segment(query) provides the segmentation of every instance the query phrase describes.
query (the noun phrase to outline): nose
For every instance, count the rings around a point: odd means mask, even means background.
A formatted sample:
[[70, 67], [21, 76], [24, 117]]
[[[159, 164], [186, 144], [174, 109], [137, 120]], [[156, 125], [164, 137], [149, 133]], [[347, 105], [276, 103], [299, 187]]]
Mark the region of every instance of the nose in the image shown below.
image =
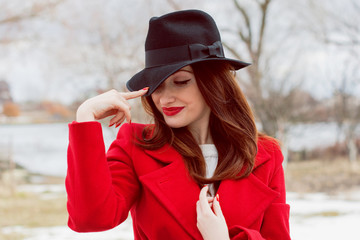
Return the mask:
[[159, 99], [161, 106], [166, 106], [174, 102], [175, 100], [174, 92], [170, 89], [168, 87], [164, 87], [161, 91], [160, 94]]

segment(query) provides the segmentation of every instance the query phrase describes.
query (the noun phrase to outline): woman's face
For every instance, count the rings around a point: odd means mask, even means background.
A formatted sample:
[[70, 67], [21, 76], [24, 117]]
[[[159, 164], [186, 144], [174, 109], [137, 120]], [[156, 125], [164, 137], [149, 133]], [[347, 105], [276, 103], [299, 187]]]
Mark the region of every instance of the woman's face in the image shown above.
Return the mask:
[[210, 109], [206, 103], [199, 89], [191, 66], [186, 66], [175, 73], [165, 80], [151, 95], [153, 101], [158, 110], [162, 113], [167, 124], [173, 128], [178, 128], [187, 126], [191, 129], [198, 129], [205, 124], [207, 125], [210, 117]]

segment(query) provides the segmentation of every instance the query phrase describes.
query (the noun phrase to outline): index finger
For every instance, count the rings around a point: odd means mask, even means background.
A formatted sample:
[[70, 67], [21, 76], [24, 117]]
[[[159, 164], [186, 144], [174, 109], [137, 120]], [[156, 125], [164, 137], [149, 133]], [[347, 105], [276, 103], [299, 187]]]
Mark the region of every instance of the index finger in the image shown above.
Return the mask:
[[205, 198], [207, 203], [208, 202], [207, 199], [208, 185], [205, 185], [201, 190], [199, 196], [199, 198], [200, 202], [201, 200], [205, 202]]
[[143, 96], [148, 90], [149, 89], [148, 87], [137, 91], [129, 92], [121, 93], [122, 96], [127, 100]]
[[199, 196], [199, 201], [200, 207], [202, 211], [211, 211], [207, 197], [208, 187], [209, 186], [204, 186], [201, 190]]

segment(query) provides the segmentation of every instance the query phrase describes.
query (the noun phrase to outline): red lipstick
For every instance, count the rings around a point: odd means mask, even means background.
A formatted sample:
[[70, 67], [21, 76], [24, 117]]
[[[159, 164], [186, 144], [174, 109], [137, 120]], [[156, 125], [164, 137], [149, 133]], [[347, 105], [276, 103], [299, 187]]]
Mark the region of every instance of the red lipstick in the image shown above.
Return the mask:
[[173, 116], [177, 114], [185, 108], [183, 107], [168, 107], [170, 108], [163, 107], [162, 109], [164, 114], [168, 116]]

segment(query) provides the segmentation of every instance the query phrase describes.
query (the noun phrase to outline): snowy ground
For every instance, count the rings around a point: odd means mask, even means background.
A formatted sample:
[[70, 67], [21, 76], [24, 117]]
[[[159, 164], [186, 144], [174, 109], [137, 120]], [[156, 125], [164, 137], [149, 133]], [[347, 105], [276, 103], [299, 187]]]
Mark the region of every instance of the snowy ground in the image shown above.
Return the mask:
[[[291, 207], [291, 214], [290, 221], [291, 235], [293, 240], [317, 240], [321, 239], [332, 240], [346, 239], [347, 240], [356, 240], [360, 239], [360, 192], [352, 192], [350, 193], [345, 193], [332, 196], [320, 193], [312, 194], [306, 194], [288, 193], [288, 202]], [[128, 240], [133, 239], [131, 219], [128, 220], [116, 228], [108, 231], [95, 233], [75, 233], [66, 226], [61, 226], [41, 228], [27, 228], [20, 226], [11, 226], [0, 229], [3, 234], [20, 233], [25, 236], [24, 240], [119, 240]], [[47, 194], [64, 194], [64, 187], [61, 185], [53, 185], [47, 186], [45, 190], [43, 186], [29, 185], [18, 188], [18, 191], [29, 191], [38, 193], [45, 192]]]
[[[321, 239], [332, 240], [339, 239], [360, 240], [360, 192], [346, 193], [333, 196], [328, 196], [324, 194], [308, 194], [302, 195], [295, 193], [288, 193], [288, 202], [291, 206], [291, 214], [290, 223], [292, 240], [317, 240]], [[14, 157], [15, 161], [31, 171], [51, 175], [65, 176], [66, 170], [67, 124], [53, 124], [37, 125], [0, 125], [0, 150], [6, 150], [5, 154], [10, 154]], [[20, 226], [12, 226], [0, 229], [3, 234], [17, 232], [27, 236], [24, 240], [114, 240], [133, 239], [131, 221], [129, 220], [113, 230], [97, 233], [76, 233], [64, 226], [45, 228], [27, 228]], [[335, 141], [336, 130], [333, 124], [324, 124], [305, 126], [298, 126], [292, 129], [289, 139], [289, 144], [292, 149], [296, 146], [301, 149], [319, 144], [330, 145]], [[64, 186], [52, 186], [46, 190], [48, 198], [50, 193], [57, 194], [64, 194]], [[104, 129], [105, 143], [107, 147], [114, 138], [115, 133]], [[43, 192], [42, 186], [22, 186], [21, 191]]]
[[8, 234], [16, 232], [26, 236], [23, 240], [77, 240], [127, 240], [134, 239], [132, 235], [133, 235], [130, 221], [127, 221], [118, 227], [114, 229], [105, 232], [89, 233], [76, 233], [71, 230], [66, 226], [61, 226], [41, 228], [25, 228], [20, 226], [8, 227], [2, 229], [3, 234]]
[[320, 193], [316, 194], [311, 194], [301, 195], [294, 193], [288, 193], [288, 202], [291, 206], [290, 227], [291, 235], [293, 240], [321, 240], [319, 239], [334, 240], [344, 239], [351, 240], [360, 240], [360, 192], [353, 192], [355, 193], [341, 194], [334, 196], [329, 196]]

